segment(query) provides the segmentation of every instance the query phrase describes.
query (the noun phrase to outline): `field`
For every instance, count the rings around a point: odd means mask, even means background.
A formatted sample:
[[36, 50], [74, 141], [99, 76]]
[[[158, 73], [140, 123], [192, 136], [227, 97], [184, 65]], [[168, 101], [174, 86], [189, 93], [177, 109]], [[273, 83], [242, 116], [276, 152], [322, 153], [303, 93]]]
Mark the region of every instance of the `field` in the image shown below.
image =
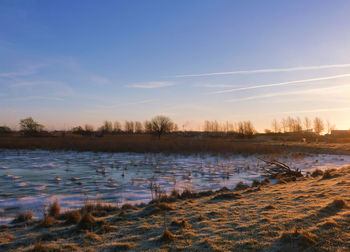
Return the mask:
[[59, 213], [57, 206], [51, 207], [53, 214], [43, 220], [18, 223], [12, 227], [2, 226], [0, 236], [0, 250], [7, 251], [120, 251], [124, 250], [139, 251], [143, 250], [154, 251], [182, 250], [187, 251], [350, 251], [350, 207], [350, 169], [346, 167], [339, 170], [332, 170], [314, 177], [303, 177], [293, 182], [281, 182], [275, 185], [265, 184], [244, 188], [229, 189], [224, 188], [214, 193], [210, 192], [196, 193], [186, 192], [179, 196], [175, 192], [171, 197], [145, 205], [134, 206], [126, 204], [120, 208], [116, 208], [101, 204], [86, 207], [77, 213]]
[[301, 137], [293, 139], [295, 141], [285, 141], [282, 137], [275, 140], [271, 137], [267, 136], [250, 139], [239, 139], [231, 137], [191, 137], [170, 135], [164, 136], [159, 139], [155, 136], [144, 134], [132, 134], [130, 135], [107, 135], [103, 137], [87, 137], [77, 135], [42, 137], [1, 136], [0, 137], [0, 148], [15, 149], [35, 149], [58, 150], [95, 151], [96, 152], [125, 152], [148, 153], [168, 153], [191, 154], [196, 153], [231, 154], [242, 154], [246, 155], [260, 153], [258, 154], [280, 153], [289, 152], [324, 153], [346, 155], [350, 154], [350, 143], [337, 143], [333, 141], [326, 141], [305, 143], [301, 142]]

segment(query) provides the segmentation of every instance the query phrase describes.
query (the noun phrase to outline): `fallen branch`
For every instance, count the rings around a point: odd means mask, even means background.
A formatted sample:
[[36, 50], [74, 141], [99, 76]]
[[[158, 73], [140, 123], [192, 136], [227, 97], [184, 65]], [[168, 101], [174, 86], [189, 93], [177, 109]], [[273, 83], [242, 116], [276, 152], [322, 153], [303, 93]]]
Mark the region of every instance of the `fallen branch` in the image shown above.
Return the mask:
[[298, 177], [302, 177], [303, 176], [300, 169], [296, 168], [295, 170], [291, 168], [286, 164], [274, 159], [272, 160], [265, 160], [261, 158], [257, 158], [260, 160], [264, 162], [266, 164], [263, 166], [261, 166], [262, 169], [268, 177], [272, 178], [276, 178], [278, 176], [292, 177], [293, 176]]

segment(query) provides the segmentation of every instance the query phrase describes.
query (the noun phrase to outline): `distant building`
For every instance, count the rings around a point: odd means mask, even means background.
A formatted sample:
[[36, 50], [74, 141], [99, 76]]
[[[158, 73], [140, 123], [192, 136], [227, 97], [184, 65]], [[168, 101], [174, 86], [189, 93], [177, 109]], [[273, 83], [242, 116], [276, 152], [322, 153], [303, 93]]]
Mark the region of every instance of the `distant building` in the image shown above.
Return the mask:
[[350, 137], [350, 130], [332, 130], [331, 132], [331, 136], [338, 137]]
[[301, 131], [304, 133], [313, 133], [314, 132], [313, 129], [306, 129]]

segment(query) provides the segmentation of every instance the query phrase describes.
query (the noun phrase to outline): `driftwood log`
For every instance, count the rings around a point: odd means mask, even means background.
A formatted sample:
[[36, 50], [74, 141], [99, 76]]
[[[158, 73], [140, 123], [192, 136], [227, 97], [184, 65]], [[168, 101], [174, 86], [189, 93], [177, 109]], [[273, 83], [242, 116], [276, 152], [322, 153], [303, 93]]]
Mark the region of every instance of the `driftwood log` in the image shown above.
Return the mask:
[[278, 176], [291, 177], [295, 176], [296, 177], [301, 177], [303, 176], [300, 169], [296, 168], [295, 170], [291, 168], [287, 165], [286, 164], [274, 159], [272, 160], [265, 160], [261, 158], [257, 158], [262, 161], [266, 164], [262, 166], [261, 167], [265, 173], [265, 175], [271, 178], [275, 178]]

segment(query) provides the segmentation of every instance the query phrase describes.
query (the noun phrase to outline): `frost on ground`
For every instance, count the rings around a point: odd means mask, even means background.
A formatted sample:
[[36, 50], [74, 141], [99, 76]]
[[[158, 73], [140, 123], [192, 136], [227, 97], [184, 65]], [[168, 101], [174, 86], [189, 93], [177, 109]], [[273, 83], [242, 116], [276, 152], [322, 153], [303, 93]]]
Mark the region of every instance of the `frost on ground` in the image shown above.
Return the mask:
[[174, 192], [174, 199], [137, 206], [127, 204], [119, 209], [108, 205], [89, 205], [80, 211], [58, 214], [56, 205], [55, 216], [49, 216], [44, 220], [18, 223], [13, 227], [1, 226], [0, 237], [0, 251], [40, 251], [141, 251], [145, 250], [154, 251], [182, 250], [189, 251], [350, 251], [350, 168], [346, 167], [339, 170], [334, 170], [289, 182], [281, 182], [275, 185], [268, 184], [232, 189], [225, 188], [214, 193], [206, 192], [199, 194], [186, 193], [180, 196]]

